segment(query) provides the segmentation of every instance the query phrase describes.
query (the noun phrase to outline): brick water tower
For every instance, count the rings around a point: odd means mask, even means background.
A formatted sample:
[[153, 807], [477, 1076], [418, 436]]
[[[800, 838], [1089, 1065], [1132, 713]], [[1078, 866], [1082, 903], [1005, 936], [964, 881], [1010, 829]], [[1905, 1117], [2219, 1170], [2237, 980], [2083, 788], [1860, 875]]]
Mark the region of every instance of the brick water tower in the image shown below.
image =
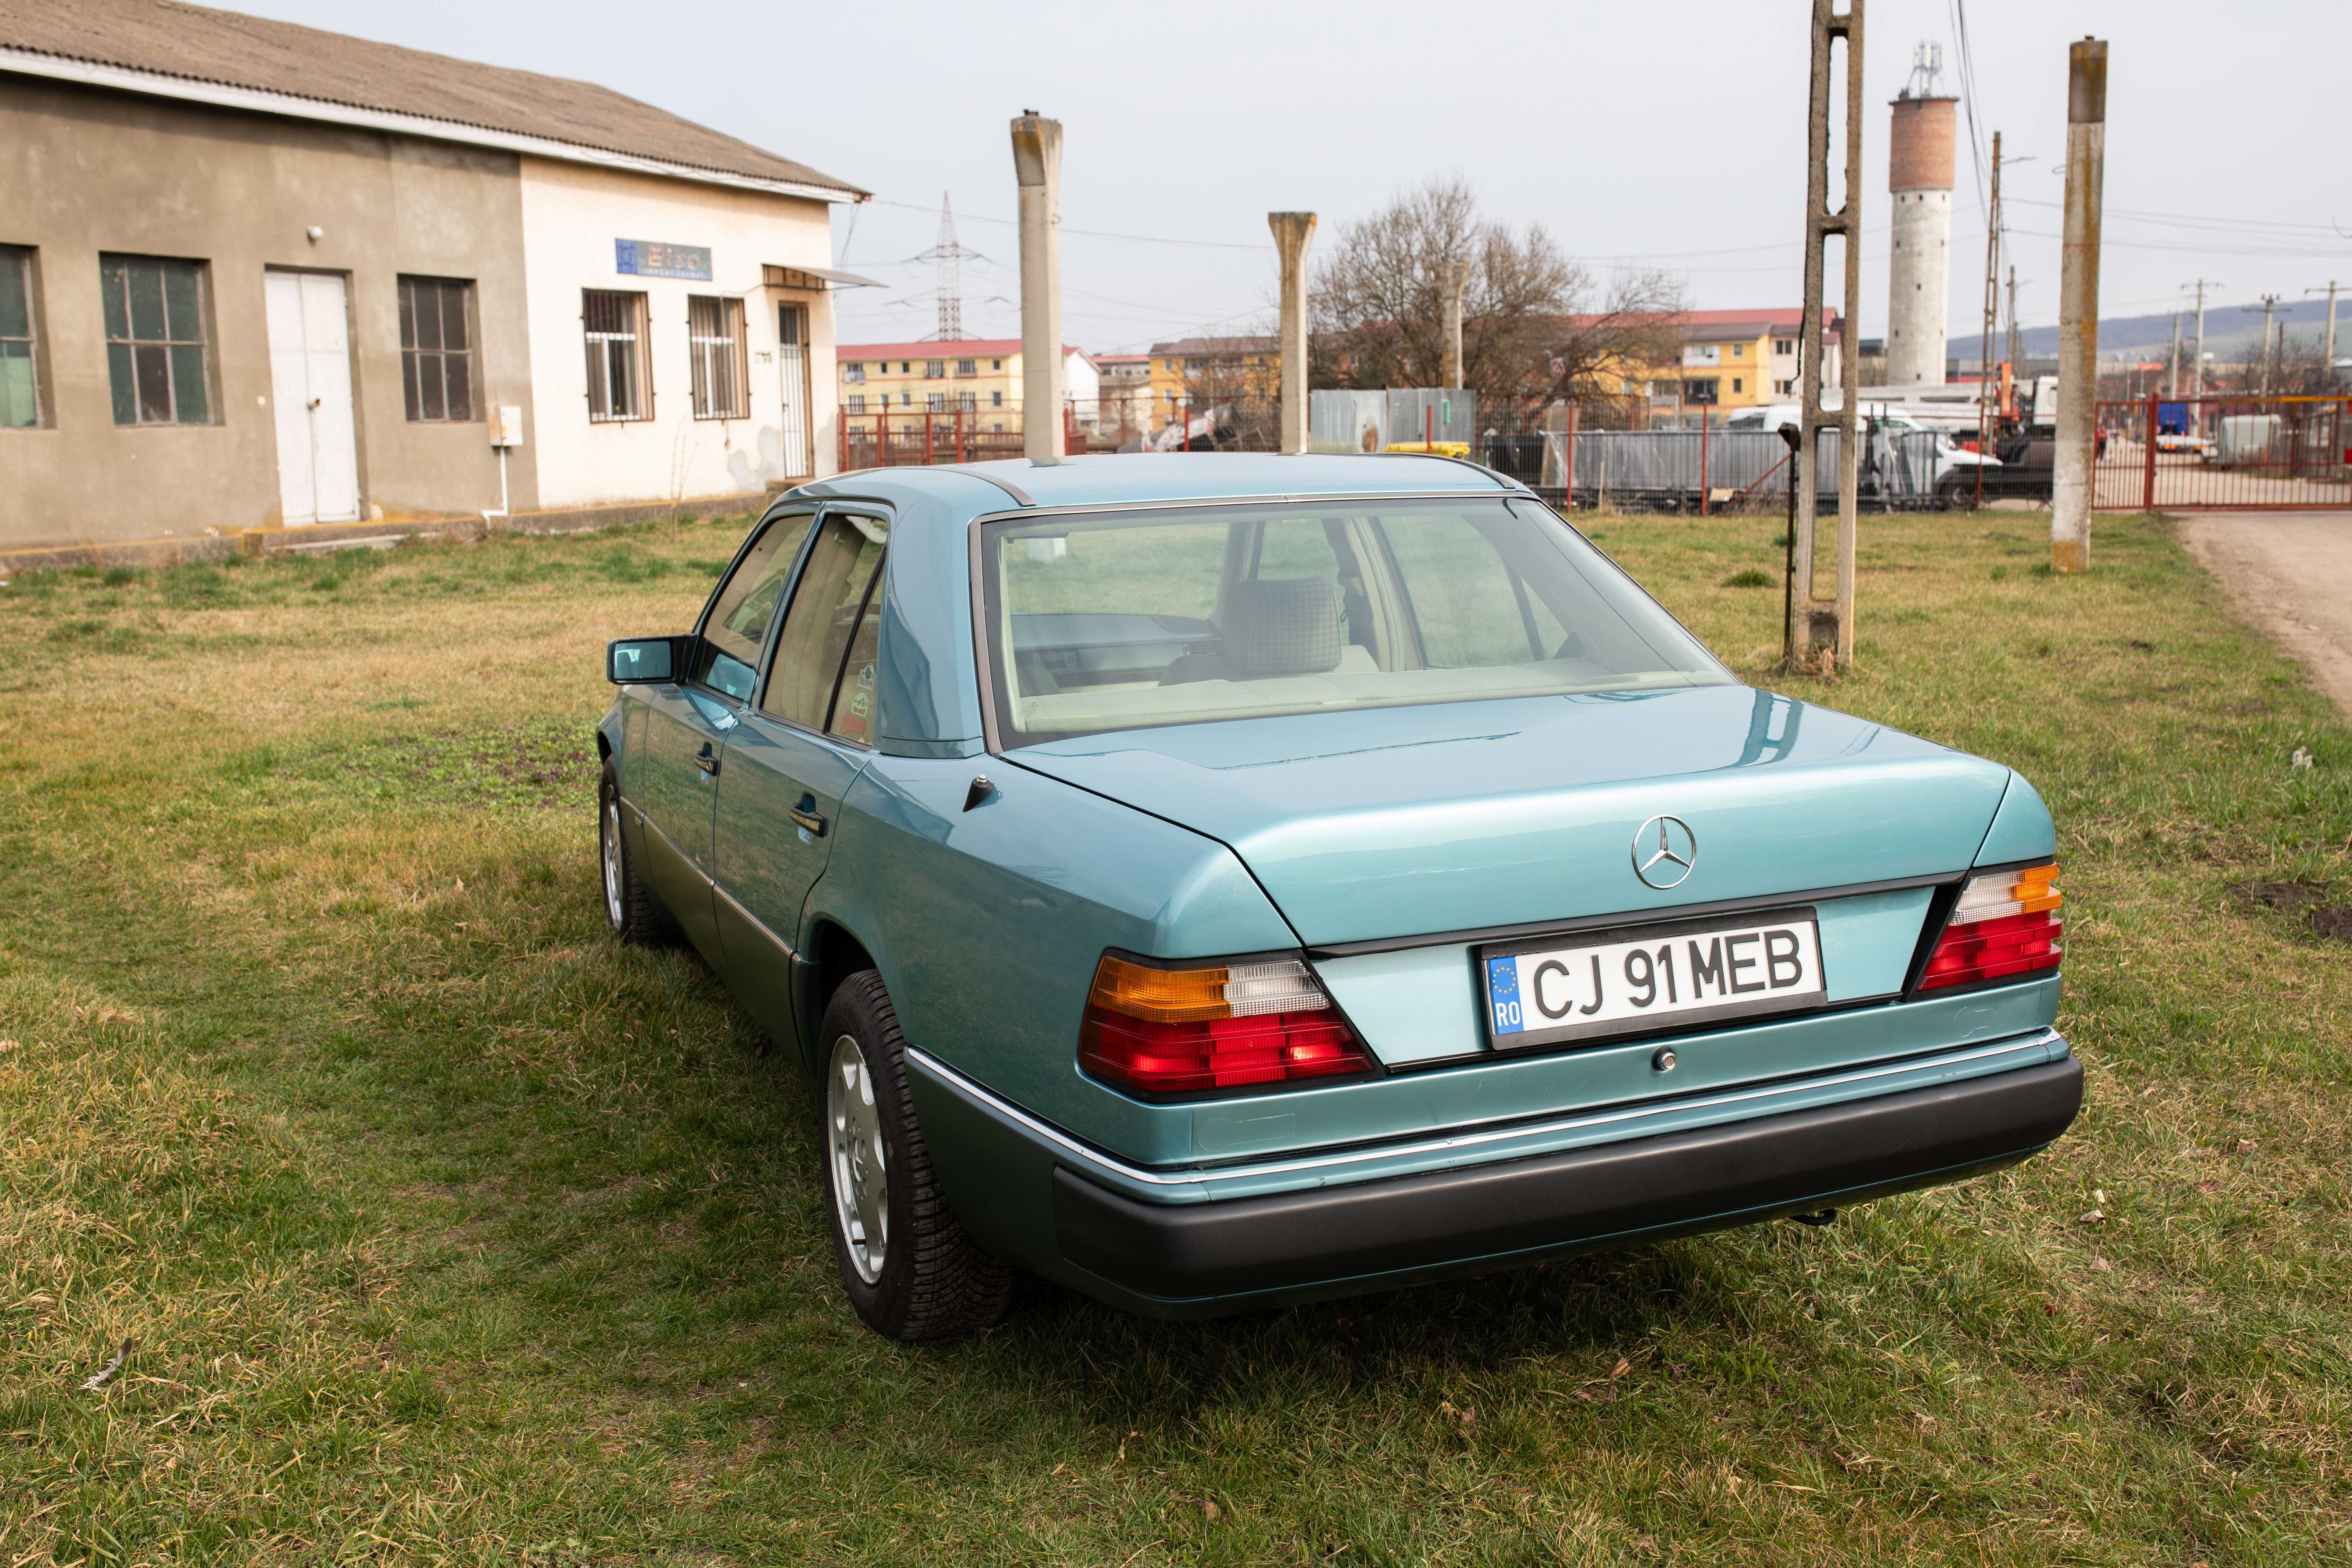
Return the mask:
[[1888, 385], [1946, 381], [1951, 195], [1955, 170], [1956, 99], [1939, 91], [1941, 46], [1922, 42], [1915, 51], [1914, 69], [1902, 93], [1894, 101], [1889, 149], [1893, 211], [1885, 379]]

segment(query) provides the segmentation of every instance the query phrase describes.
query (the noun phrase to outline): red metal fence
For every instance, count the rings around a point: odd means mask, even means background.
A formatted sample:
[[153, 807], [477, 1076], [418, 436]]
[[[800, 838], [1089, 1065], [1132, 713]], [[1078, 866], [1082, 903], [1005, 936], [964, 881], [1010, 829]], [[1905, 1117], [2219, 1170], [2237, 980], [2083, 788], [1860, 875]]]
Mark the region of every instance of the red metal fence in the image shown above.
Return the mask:
[[2144, 399], [2096, 405], [2102, 447], [2094, 466], [2094, 507], [2102, 510], [2271, 510], [2352, 507], [2352, 399], [2301, 396], [2212, 396], [2176, 399], [2152, 395]]
[[[993, 425], [1010, 424], [1011, 428], [979, 429], [980, 419], [965, 412], [952, 411], [862, 415], [844, 413], [840, 417], [839, 466], [843, 471], [884, 467], [947, 464], [1022, 458], [1024, 454], [1024, 436], [1019, 420], [990, 421]], [[1086, 435], [1066, 414], [1064, 422], [1065, 452], [1076, 456], [1087, 450]]]

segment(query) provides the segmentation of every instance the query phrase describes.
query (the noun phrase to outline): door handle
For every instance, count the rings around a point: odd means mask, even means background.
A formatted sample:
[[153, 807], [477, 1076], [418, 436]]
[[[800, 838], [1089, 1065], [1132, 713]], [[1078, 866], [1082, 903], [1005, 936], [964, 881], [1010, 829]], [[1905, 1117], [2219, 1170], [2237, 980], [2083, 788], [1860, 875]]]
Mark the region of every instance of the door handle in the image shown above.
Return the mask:
[[788, 815], [796, 825], [814, 837], [824, 837], [828, 824], [827, 816], [814, 809], [815, 803], [813, 795], [803, 795], [800, 804], [789, 809]]
[[714, 752], [710, 743], [706, 742], [694, 760], [697, 766], [706, 777], [716, 778], [719, 773], [721, 759]]

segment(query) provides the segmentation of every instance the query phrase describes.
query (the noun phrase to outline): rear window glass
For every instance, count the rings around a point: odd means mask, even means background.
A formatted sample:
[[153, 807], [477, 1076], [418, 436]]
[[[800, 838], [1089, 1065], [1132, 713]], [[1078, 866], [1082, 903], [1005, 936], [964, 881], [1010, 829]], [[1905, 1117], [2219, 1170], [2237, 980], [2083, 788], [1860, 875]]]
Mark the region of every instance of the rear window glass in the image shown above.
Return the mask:
[[1535, 503], [1499, 498], [1439, 501], [1307, 502], [1013, 521], [984, 526], [982, 565], [999, 740], [1009, 747], [1110, 731], [1333, 710], [1730, 683], [1730, 674], [1649, 596], [1558, 517]]

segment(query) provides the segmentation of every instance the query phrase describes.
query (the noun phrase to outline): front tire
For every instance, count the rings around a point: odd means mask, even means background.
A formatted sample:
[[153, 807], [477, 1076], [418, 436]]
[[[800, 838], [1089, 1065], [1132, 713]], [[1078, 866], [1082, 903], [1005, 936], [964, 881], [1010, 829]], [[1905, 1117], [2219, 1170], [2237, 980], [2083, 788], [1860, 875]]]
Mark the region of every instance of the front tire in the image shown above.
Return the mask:
[[1010, 1304], [1014, 1271], [975, 1247], [945, 1199], [918, 1125], [903, 1063], [903, 1037], [878, 973], [868, 969], [845, 978], [831, 998], [819, 1034], [823, 1068], [820, 1130], [827, 1213], [845, 1289], [858, 1316], [879, 1334], [904, 1342], [955, 1338], [1001, 1321]]
[[622, 831], [618, 777], [609, 758], [602, 768], [599, 794], [600, 889], [609, 929], [625, 944], [652, 947], [673, 945], [678, 931], [665, 907], [641, 879]]

